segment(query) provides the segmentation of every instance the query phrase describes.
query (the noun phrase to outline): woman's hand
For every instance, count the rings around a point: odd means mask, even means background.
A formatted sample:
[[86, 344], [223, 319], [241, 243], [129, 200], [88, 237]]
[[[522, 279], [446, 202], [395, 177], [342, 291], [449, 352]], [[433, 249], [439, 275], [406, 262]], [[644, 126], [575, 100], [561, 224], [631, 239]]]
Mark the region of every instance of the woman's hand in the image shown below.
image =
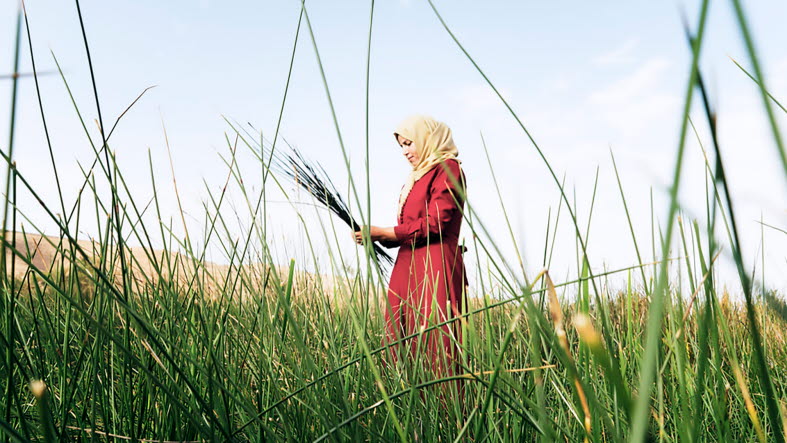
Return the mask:
[[369, 232], [369, 236], [373, 242], [396, 242], [396, 236], [393, 227], [386, 228], [374, 226], [364, 226], [361, 231], [355, 231], [353, 235], [354, 239], [357, 244], [362, 244], [364, 237], [363, 232], [367, 231]]

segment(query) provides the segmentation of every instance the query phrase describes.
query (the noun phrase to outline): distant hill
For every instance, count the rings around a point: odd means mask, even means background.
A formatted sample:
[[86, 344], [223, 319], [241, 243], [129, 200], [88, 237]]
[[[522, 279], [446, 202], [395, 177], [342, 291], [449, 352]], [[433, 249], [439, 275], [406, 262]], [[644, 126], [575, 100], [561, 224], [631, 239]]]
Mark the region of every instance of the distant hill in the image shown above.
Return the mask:
[[[126, 247], [126, 266], [133, 280], [131, 284], [135, 291], [143, 292], [145, 285], [156, 284], [161, 277], [173, 282], [184, 290], [194, 285], [202, 285], [202, 292], [208, 294], [218, 293], [228, 285], [236, 284], [238, 277], [242, 277], [244, 288], [261, 287], [270, 267], [262, 264], [245, 264], [241, 267], [196, 260], [182, 253], [148, 249], [140, 247]], [[85, 254], [81, 254], [75, 249], [73, 259], [69, 240], [52, 236], [8, 232], [7, 237], [9, 242], [14, 244], [17, 251], [27, 258], [32, 265], [43, 273], [59, 272], [61, 268], [67, 273], [72, 271], [75, 262], [83, 272], [93, 266], [100, 266], [101, 244], [95, 241], [79, 240], [75, 243]], [[30, 268], [25, 260], [8, 248], [6, 251], [7, 273], [13, 272], [14, 279], [21, 281], [29, 274]], [[113, 269], [113, 278], [116, 285], [121, 282], [119, 257], [115, 249], [110, 263], [104, 263], [105, 268]], [[299, 271], [295, 274], [297, 286], [304, 285], [314, 286], [318, 276], [311, 273]], [[328, 275], [319, 275], [325, 295], [333, 296], [336, 279]], [[289, 269], [282, 265], [274, 268], [282, 283], [287, 281]], [[84, 255], [88, 258], [92, 265], [85, 263]], [[199, 278], [195, 279], [195, 273]]]
[[[187, 284], [196, 273], [206, 273], [205, 278], [213, 286], [223, 284], [230, 270], [230, 265], [221, 265], [206, 261], [200, 262], [181, 253], [175, 252], [167, 253], [161, 250], [150, 250], [140, 247], [126, 247], [126, 267], [137, 284], [154, 283], [161, 277], [175, 275], [178, 283]], [[100, 259], [102, 249], [99, 242], [87, 240], [79, 240], [75, 243], [84, 253], [75, 250], [72, 257], [71, 243], [66, 239], [61, 240], [57, 237], [34, 234], [12, 233], [7, 234], [9, 243], [15, 243], [15, 248], [36, 268], [46, 274], [63, 269], [68, 273], [76, 263], [81, 263], [84, 269], [88, 268], [85, 257], [95, 266], [101, 266]], [[6, 252], [7, 272], [13, 272], [14, 278], [23, 279], [30, 269], [25, 260], [9, 248]], [[120, 264], [116, 248], [110, 263], [104, 263], [105, 267], [112, 268], [116, 281], [120, 281]], [[262, 266], [244, 265], [244, 271], [251, 275]]]

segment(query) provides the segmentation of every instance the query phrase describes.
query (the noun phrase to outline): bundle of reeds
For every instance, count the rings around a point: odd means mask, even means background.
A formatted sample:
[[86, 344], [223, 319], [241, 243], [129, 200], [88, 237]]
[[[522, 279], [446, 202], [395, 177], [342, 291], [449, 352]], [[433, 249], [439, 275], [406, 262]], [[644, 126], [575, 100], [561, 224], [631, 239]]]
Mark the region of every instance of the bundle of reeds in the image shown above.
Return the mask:
[[[361, 230], [360, 224], [356, 222], [350, 211], [349, 207], [322, 166], [309, 160], [294, 146], [288, 144], [288, 150], [278, 149], [274, 150], [270, 167], [275, 172], [288, 178], [296, 184], [307, 191], [318, 201], [355, 231]], [[372, 248], [377, 259], [376, 261], [381, 271], [393, 264], [393, 258], [377, 243], [373, 243]], [[271, 156], [269, 151], [265, 156]]]

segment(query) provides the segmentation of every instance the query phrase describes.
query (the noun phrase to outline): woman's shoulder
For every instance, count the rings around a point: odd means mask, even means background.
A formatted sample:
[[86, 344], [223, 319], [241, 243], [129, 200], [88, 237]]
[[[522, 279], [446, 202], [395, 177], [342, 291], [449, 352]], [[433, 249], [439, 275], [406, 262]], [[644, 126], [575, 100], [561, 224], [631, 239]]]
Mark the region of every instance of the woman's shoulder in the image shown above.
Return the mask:
[[435, 168], [438, 174], [442, 173], [444, 174], [449, 172], [456, 175], [456, 174], [460, 173], [462, 169], [459, 160], [454, 158], [446, 159]]
[[465, 177], [460, 162], [456, 159], [447, 159], [435, 167], [434, 174], [431, 181], [433, 186], [443, 186], [444, 183], [448, 184], [458, 180], [462, 183], [464, 183]]
[[451, 166], [452, 167], [460, 168], [461, 162], [456, 158], [445, 159], [444, 163]]
[[461, 162], [457, 159], [447, 159], [437, 166], [437, 175], [443, 175], [451, 177], [459, 178], [465, 175], [461, 167]]

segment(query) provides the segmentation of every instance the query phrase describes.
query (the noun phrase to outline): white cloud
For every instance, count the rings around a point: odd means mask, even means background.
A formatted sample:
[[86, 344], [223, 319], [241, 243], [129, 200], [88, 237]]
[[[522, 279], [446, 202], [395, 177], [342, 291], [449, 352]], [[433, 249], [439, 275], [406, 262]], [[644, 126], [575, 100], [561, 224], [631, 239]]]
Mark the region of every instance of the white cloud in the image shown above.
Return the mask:
[[[479, 84], [468, 85], [460, 88], [455, 94], [456, 99], [462, 107], [474, 113], [483, 113], [503, 106], [503, 104], [491, 88], [486, 83], [477, 83]], [[505, 88], [497, 88], [506, 100], [511, 100], [511, 92]]]
[[663, 79], [671, 64], [668, 60], [658, 57], [649, 60], [642, 65], [629, 75], [611, 84], [607, 87], [591, 94], [589, 98], [591, 102], [601, 104], [616, 104], [629, 102], [638, 96], [652, 92], [656, 89]]
[[553, 81], [551, 83], [551, 88], [558, 92], [565, 92], [569, 90], [577, 84], [578, 80], [581, 80], [581, 74], [577, 71], [573, 71], [569, 72], [561, 72], [556, 74]]
[[587, 115], [592, 117], [598, 123], [602, 123], [616, 130], [606, 134], [617, 134], [617, 138], [609, 139], [613, 143], [631, 143], [640, 144], [642, 134], [647, 132], [657, 124], [664, 124], [677, 112], [680, 101], [673, 91], [668, 90], [667, 80], [672, 63], [663, 58], [655, 57], [633, 69], [622, 77], [590, 93], [585, 104], [588, 108]]
[[776, 66], [776, 70], [777, 74], [787, 74], [787, 58], [783, 58]]
[[637, 47], [639, 43], [639, 38], [630, 38], [621, 45], [597, 56], [592, 61], [595, 66], [604, 66], [629, 63], [635, 61], [634, 51]]

